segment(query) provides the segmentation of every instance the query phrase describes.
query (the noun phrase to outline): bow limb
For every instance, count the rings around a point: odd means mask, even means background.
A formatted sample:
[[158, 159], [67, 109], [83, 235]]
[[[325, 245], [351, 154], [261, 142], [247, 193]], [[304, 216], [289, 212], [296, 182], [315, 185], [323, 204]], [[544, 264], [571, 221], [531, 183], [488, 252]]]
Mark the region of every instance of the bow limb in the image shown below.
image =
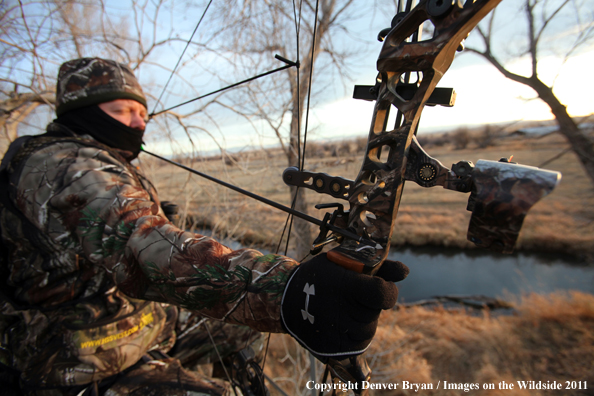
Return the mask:
[[[489, 0], [467, 1], [463, 7], [459, 1], [445, 1], [423, 0], [387, 34], [377, 62], [380, 84], [362, 167], [349, 193], [350, 212], [347, 227], [359, 235], [376, 242], [375, 246], [363, 245], [359, 242], [347, 239], [329, 253], [329, 258], [339, 264], [362, 273], [375, 274], [388, 255], [391, 238], [403, 190], [409, 149], [424, 107], [439, 81], [451, 65], [458, 47], [480, 20], [499, 4], [501, 0]], [[417, 72], [419, 76], [418, 87], [412, 98], [407, 100], [399, 95], [397, 88], [405, 73]], [[420, 42], [406, 42], [427, 19], [436, 27], [433, 39]], [[393, 104], [405, 117], [394, 130], [388, 130], [387, 123], [390, 109]]]

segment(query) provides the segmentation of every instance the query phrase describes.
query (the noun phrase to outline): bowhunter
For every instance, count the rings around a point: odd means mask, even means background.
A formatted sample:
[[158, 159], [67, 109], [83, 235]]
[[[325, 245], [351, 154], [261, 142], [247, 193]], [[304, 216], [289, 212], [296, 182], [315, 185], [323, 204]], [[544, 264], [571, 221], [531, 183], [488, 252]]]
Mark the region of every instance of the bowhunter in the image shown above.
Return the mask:
[[147, 395], [229, 394], [229, 382], [204, 376], [184, 368], [181, 364], [211, 361], [212, 348], [206, 339], [203, 324], [209, 325], [226, 358], [259, 338], [259, 332], [288, 332], [321, 360], [363, 353], [373, 338], [381, 309], [394, 307], [398, 291], [393, 282], [404, 279], [409, 270], [402, 263], [386, 262], [377, 276], [360, 275], [339, 267], [321, 255], [301, 265], [287, 257], [272, 254], [264, 255], [252, 249], [231, 250], [210, 238], [178, 229], [166, 218], [153, 185], [131, 162], [139, 153], [146, 121], [146, 98], [131, 69], [115, 61], [87, 57], [63, 63], [57, 76], [56, 117], [43, 135], [19, 138], [11, 145], [3, 159], [0, 174], [1, 277], [2, 302], [0, 318], [2, 376], [16, 378], [23, 393], [33, 395], [124, 394]]

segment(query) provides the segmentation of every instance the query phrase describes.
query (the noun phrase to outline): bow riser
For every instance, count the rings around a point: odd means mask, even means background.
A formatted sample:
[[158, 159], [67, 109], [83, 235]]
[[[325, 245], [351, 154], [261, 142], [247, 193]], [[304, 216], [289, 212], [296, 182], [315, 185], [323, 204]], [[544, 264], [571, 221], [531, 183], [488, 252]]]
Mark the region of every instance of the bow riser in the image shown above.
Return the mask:
[[[331, 260], [351, 268], [358, 262], [358, 272], [374, 274], [388, 255], [391, 238], [403, 190], [409, 149], [424, 107], [439, 81], [451, 64], [461, 42], [484, 16], [499, 4], [501, 0], [485, 0], [472, 3], [463, 8], [456, 4], [438, 18], [431, 16], [430, 11], [435, 2], [427, 0], [421, 2], [388, 33], [378, 59], [377, 65], [381, 80], [362, 167], [349, 192], [350, 211], [348, 225], [357, 234], [378, 243], [375, 247], [362, 245], [354, 241], [346, 240], [329, 254]], [[397, 94], [397, 85], [403, 82], [402, 76], [411, 72], [419, 72], [422, 77], [417, 90], [409, 101]], [[436, 33], [432, 39], [422, 42], [406, 42], [407, 38], [414, 34], [427, 19], [435, 25]], [[388, 130], [388, 117], [392, 104], [405, 116], [402, 124], [393, 130]]]

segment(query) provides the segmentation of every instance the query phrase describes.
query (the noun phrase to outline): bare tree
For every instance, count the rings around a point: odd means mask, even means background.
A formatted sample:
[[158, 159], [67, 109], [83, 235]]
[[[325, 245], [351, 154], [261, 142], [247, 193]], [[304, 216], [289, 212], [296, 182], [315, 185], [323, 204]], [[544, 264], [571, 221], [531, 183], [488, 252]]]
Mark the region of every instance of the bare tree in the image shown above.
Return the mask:
[[[559, 127], [559, 132], [565, 136], [571, 147], [578, 157], [590, 179], [594, 184], [594, 142], [578, 126], [568, 113], [566, 107], [553, 92], [554, 82], [547, 85], [539, 75], [539, 63], [542, 54], [546, 52], [561, 51], [564, 61], [581, 50], [594, 44], [594, 19], [593, 4], [591, 0], [558, 0], [554, 1], [540, 0], [524, 0], [521, 5], [526, 25], [525, 38], [517, 40], [524, 43], [522, 50], [515, 57], [526, 58], [531, 62], [530, 74], [523, 75], [513, 72], [506, 65], [501, 51], [496, 51], [494, 42], [495, 30], [495, 10], [485, 25], [481, 25], [477, 29], [478, 34], [482, 41], [483, 49], [470, 47], [466, 50], [482, 56], [494, 66], [507, 78], [530, 87], [535, 91], [539, 98], [549, 106]], [[550, 36], [559, 35], [559, 24], [563, 26], [562, 31], [565, 42], [561, 47]]]
[[[316, 26], [315, 21], [316, 3], [307, 0], [290, 2], [281, 0], [259, 1], [244, 1], [228, 0], [218, 3], [219, 17], [226, 22], [226, 28], [219, 33], [225, 40], [217, 44], [216, 51], [220, 54], [226, 54], [227, 61], [234, 66], [237, 73], [253, 73], [268, 70], [283, 65], [273, 58], [277, 54], [300, 63], [300, 67], [287, 69], [281, 77], [275, 76], [262, 80], [234, 94], [230, 108], [244, 117], [261, 122], [275, 134], [290, 166], [299, 166], [303, 153], [303, 132], [305, 128], [305, 112], [307, 95], [311, 85], [310, 74], [313, 70], [315, 76], [324, 74], [326, 79], [347, 74], [349, 51], [335, 45], [335, 32], [346, 31], [344, 22], [352, 18], [353, 0], [320, 0]], [[293, 235], [296, 240], [296, 256], [303, 257], [310, 250], [311, 230], [309, 223], [295, 218]], [[291, 188], [291, 200], [295, 200], [296, 209], [307, 213], [308, 207], [303, 190], [296, 191]], [[317, 94], [323, 93], [324, 87], [318, 87]]]
[[[80, 57], [104, 57], [128, 64], [141, 77], [151, 77], [158, 74], [167, 75], [172, 72], [173, 65], [161, 59], [175, 59], [182, 41], [174, 19], [173, 3], [165, 0], [128, 0], [125, 4], [108, 0], [21, 0], [17, 1], [0, 1], [0, 128], [3, 134], [2, 144], [16, 139], [19, 126], [32, 126], [29, 121], [37, 109], [44, 108], [46, 117], [27, 132], [41, 132], [53, 111], [55, 91], [55, 80], [59, 65], [67, 60]], [[193, 85], [183, 79], [183, 65], [175, 71], [181, 77], [178, 84], [169, 91], [175, 100], [183, 96], [196, 95]], [[154, 100], [162, 88], [162, 78], [153, 84], [143, 83], [147, 95]], [[202, 47], [193, 42], [186, 60], [195, 58]], [[176, 7], [188, 8], [194, 6], [177, 3]]]
[[[128, 0], [123, 8], [121, 2], [84, 0], [21, 0], [17, 1], [0, 1], [0, 127], [3, 133], [3, 151], [8, 143], [16, 138], [20, 127], [27, 126], [27, 132], [41, 132], [53, 113], [56, 74], [60, 64], [68, 59], [87, 56], [100, 56], [117, 60], [131, 66], [140, 77], [161, 72], [154, 87], [144, 88], [153, 100], [161, 99], [160, 90], [166, 75], [172, 72], [187, 34], [178, 29], [181, 7], [189, 14], [196, 14], [205, 9], [207, 2], [174, 3], [163, 0]], [[199, 131], [213, 134], [205, 125], [205, 119], [218, 128], [217, 118], [206, 111], [210, 106], [226, 108], [252, 120], [264, 120], [277, 136], [290, 165], [298, 165], [302, 143], [298, 133], [303, 130], [304, 103], [311, 83], [309, 75], [314, 63], [322, 71], [332, 64], [342, 71], [345, 52], [336, 51], [332, 46], [331, 33], [342, 28], [340, 24], [353, 0], [321, 0], [317, 26], [316, 40], [312, 40], [314, 25], [315, 4], [308, 1], [293, 4], [285, 1], [249, 1], [236, 4], [233, 0], [218, 2], [221, 18], [208, 18], [210, 29], [202, 29], [205, 33], [191, 41], [191, 50], [186, 53], [167, 92], [160, 102], [174, 104], [203, 93], [206, 87], [196, 84], [196, 71], [185, 72], [190, 69], [200, 70], [201, 63], [195, 61], [199, 53], [213, 49], [228, 55], [227, 64], [250, 75], [254, 71], [277, 65], [272, 57], [277, 53], [294, 60], [299, 59], [297, 48], [301, 46], [301, 69], [288, 69], [283, 78], [272, 78], [237, 95], [230, 101], [218, 94], [196, 108], [170, 111], [154, 120], [171, 136], [177, 130], [185, 131], [193, 146], [193, 132]], [[308, 223], [296, 222], [299, 251], [307, 251], [310, 238]], [[302, 191], [296, 199], [298, 210], [307, 211], [304, 196]], [[33, 122], [34, 114], [42, 114], [45, 119]], [[227, 82], [237, 82], [238, 71]], [[200, 114], [202, 121], [196, 121], [195, 115]], [[167, 106], [159, 103], [159, 109]]]

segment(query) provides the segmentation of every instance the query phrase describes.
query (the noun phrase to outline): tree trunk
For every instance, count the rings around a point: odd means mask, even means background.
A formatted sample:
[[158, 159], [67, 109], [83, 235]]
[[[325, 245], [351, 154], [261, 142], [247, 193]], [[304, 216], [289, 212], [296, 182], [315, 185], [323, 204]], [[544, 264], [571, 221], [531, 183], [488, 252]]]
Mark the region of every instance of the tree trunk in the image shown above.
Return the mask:
[[[292, 83], [292, 105], [290, 131], [290, 142], [287, 155], [289, 166], [293, 166], [300, 167], [298, 152], [301, 144], [300, 132], [304, 106], [307, 93], [310, 88], [310, 74], [319, 53], [322, 38], [328, 29], [331, 22], [330, 17], [333, 13], [335, 1], [331, 0], [322, 3], [322, 15], [319, 21], [316, 37], [315, 44], [309, 49], [307, 58], [302, 61], [301, 69], [296, 72], [301, 74], [298, 91], [296, 84]], [[295, 255], [297, 259], [305, 258], [311, 249], [312, 237], [312, 228], [311, 224], [301, 219], [294, 218], [294, 231], [292, 234], [296, 241], [296, 250]], [[295, 209], [304, 213], [308, 213], [308, 207], [304, 190], [300, 189], [290, 188], [291, 200], [295, 199]], [[304, 156], [305, 152], [300, 153]]]
[[[531, 63], [531, 76], [526, 76], [514, 73], [505, 68], [492, 51], [493, 25], [493, 16], [485, 30], [479, 26], [477, 30], [484, 43], [485, 49], [467, 48], [466, 50], [482, 56], [507, 78], [534, 89], [540, 99], [548, 105], [556, 119], [561, 134], [566, 138], [572, 149], [576, 154], [590, 180], [594, 185], [594, 143], [591, 138], [580, 129], [567, 112], [566, 106], [562, 104], [553, 92], [552, 88], [541, 81], [538, 76], [539, 47], [545, 39], [543, 34], [548, 25], [559, 15], [563, 8], [572, 3], [568, 1], [558, 2], [556, 6], [548, 7], [547, 1], [533, 0], [524, 0], [524, 7], [527, 26], [526, 30], [528, 47], [525, 54], [529, 55]], [[580, 47], [592, 41], [592, 29], [582, 27], [591, 25], [585, 23], [583, 26], [578, 24], [576, 34], [577, 39], [566, 53], [566, 59]], [[580, 7], [575, 8], [576, 16], [580, 14]]]
[[18, 127], [26, 118], [30, 113], [40, 105], [47, 104], [53, 104], [55, 101], [55, 94], [52, 92], [46, 92], [38, 95], [32, 93], [18, 94], [14, 93], [7, 99], [0, 102], [0, 128], [2, 131], [2, 139], [0, 139], [0, 154], [4, 153], [10, 143], [18, 137]]
[[566, 106], [562, 104], [553, 92], [551, 88], [541, 81], [536, 73], [530, 77], [523, 76], [513, 73], [508, 70], [489, 52], [483, 52], [469, 47], [468, 50], [482, 56], [499, 70], [506, 78], [530, 87], [537, 93], [538, 97], [546, 103], [555, 117], [557, 123], [559, 127], [559, 132], [566, 138], [572, 149], [576, 154], [592, 184], [594, 184], [594, 142], [582, 131], [578, 127], [571, 117], [567, 112]]
[[565, 106], [559, 101], [550, 88], [537, 78], [534, 77], [530, 79], [530, 87], [536, 91], [540, 99], [547, 103], [556, 119], [561, 134], [565, 136], [572, 149], [576, 154], [590, 180], [594, 185], [594, 142], [582, 131], [578, 127], [574, 121], [569, 115]]
[[[300, 124], [302, 113], [298, 109], [302, 109], [305, 101], [305, 95], [303, 91], [306, 91], [309, 84], [302, 82], [298, 98], [296, 89], [293, 94], [293, 105], [290, 129], [290, 142], [287, 155], [288, 162], [288, 166], [300, 167], [298, 151], [300, 146]], [[311, 224], [299, 218], [294, 218], [292, 237], [296, 240], [295, 249], [295, 258], [299, 260], [305, 257], [309, 252], [311, 248]], [[290, 190], [291, 204], [295, 199], [295, 210], [308, 214], [308, 207], [304, 190], [293, 187]], [[302, 151], [301, 155], [305, 155]]]
[[[313, 242], [312, 235], [312, 224], [299, 218], [294, 218], [292, 238], [295, 240], [296, 250], [294, 257], [296, 260], [300, 260], [306, 257], [310, 251]], [[297, 196], [296, 200], [295, 209], [301, 212], [307, 213], [308, 207], [305, 195], [305, 190], [300, 188], [297, 192]], [[295, 193], [295, 188], [291, 188], [292, 198]]]

